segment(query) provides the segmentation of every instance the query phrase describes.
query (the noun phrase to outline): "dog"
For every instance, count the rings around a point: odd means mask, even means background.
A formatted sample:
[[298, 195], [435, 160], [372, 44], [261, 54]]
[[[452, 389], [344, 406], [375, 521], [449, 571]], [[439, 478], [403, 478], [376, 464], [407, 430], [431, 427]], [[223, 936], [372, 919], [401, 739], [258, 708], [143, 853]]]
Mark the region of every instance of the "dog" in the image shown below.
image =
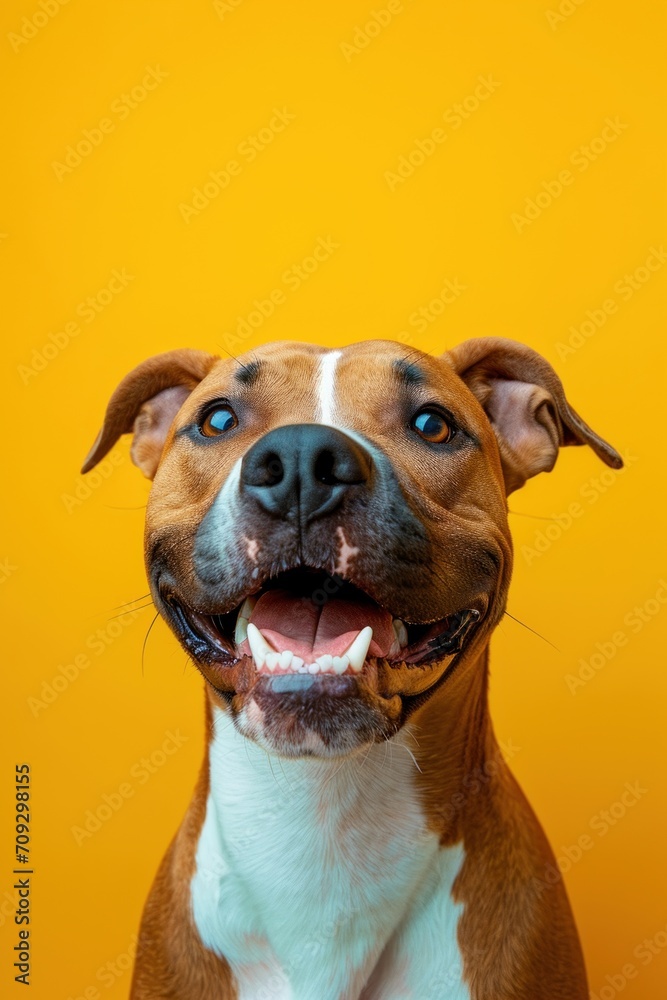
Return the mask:
[[551, 365], [530, 347], [501, 338], [474, 338], [437, 357], [389, 341], [373, 340], [334, 350], [297, 342], [270, 343], [236, 359], [179, 349], [148, 359], [125, 377], [110, 399], [103, 427], [82, 471], [91, 470], [123, 434], [132, 434], [131, 459], [153, 481], [146, 514], [145, 555], [153, 602], [206, 680], [207, 752], [192, 801], [156, 877], [143, 914], [131, 992], [133, 1000], [579, 1000], [588, 997], [584, 961], [563, 882], [544, 875], [558, 870], [542, 829], [500, 754], [487, 708], [489, 638], [504, 614], [512, 564], [506, 497], [537, 473], [552, 470], [561, 446], [587, 444], [605, 464], [618, 469], [623, 461], [573, 410]]

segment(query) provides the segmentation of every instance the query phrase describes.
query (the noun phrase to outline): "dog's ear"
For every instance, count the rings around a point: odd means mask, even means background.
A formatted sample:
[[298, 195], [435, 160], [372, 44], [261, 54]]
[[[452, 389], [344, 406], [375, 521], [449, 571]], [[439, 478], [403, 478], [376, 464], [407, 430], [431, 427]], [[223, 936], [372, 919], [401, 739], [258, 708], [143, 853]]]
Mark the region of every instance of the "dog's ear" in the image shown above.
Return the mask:
[[120, 383], [109, 401], [102, 429], [83, 465], [82, 472], [87, 473], [105, 456], [122, 434], [133, 432], [131, 459], [150, 480], [154, 477], [170, 427], [176, 414], [193, 389], [199, 384], [219, 358], [202, 351], [183, 349], [157, 355], [145, 361], [129, 373]]
[[481, 404], [490, 420], [498, 442], [507, 494], [521, 487], [528, 478], [554, 467], [560, 446], [588, 444], [606, 464], [614, 468], [622, 468], [622, 457], [583, 421], [568, 403], [560, 380], [553, 368], [543, 357], [529, 347], [507, 339], [488, 337], [468, 340], [443, 355]]

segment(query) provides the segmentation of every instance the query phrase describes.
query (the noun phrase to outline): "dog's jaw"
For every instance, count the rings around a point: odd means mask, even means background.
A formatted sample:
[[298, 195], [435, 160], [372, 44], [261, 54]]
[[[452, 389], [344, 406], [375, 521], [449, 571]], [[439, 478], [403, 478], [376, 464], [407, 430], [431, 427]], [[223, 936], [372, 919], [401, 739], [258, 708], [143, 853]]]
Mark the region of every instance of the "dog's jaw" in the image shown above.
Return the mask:
[[484, 617], [486, 603], [483, 595], [476, 598], [479, 608], [467, 608], [431, 622], [407, 623], [391, 614], [353, 584], [308, 568], [279, 574], [228, 614], [213, 614], [193, 610], [158, 578], [156, 595], [183, 644], [191, 652], [219, 703], [226, 706], [239, 730], [269, 750], [285, 755], [337, 755], [353, 752], [358, 746], [390, 738], [435, 685], [456, 667], [463, 650], [474, 644], [475, 630]]
[[[347, 351], [316, 354], [295, 349], [287, 366], [270, 351], [257, 360], [259, 374], [237, 403], [230, 392], [230, 373], [205, 378], [178, 419], [173, 441], [158, 470], [147, 516], [147, 563], [155, 602], [240, 730], [272, 751], [286, 755], [339, 755], [393, 736], [411, 714], [459, 665], [470, 647], [478, 651], [503, 613], [512, 554], [502, 488], [474, 490], [474, 477], [489, 478], [484, 436], [494, 457], [493, 436], [482, 417], [477, 424], [461, 416], [450, 452], [438, 453], [408, 430], [395, 431], [420, 402], [391, 401], [400, 353], [394, 345], [373, 362], [387, 385], [365, 413], [359, 401], [359, 379], [370, 359], [347, 360]], [[199, 445], [191, 422], [211, 410], [206, 398], [228, 398], [245, 416], [227, 442]], [[285, 425], [278, 393], [275, 412], [270, 409], [274, 387], [292, 381], [299, 424]], [[458, 390], [459, 382], [446, 366], [433, 366], [430, 393], [445, 393], [439, 379]], [[306, 495], [301, 501], [284, 493], [294, 460]], [[372, 427], [380, 399], [397, 410], [384, 429]], [[194, 504], [183, 475], [195, 475], [204, 488]], [[414, 461], [432, 466], [433, 482], [415, 474]], [[254, 407], [262, 406], [262, 433], [252, 429]], [[312, 486], [303, 479], [316, 470]], [[319, 420], [336, 420], [336, 429]]]

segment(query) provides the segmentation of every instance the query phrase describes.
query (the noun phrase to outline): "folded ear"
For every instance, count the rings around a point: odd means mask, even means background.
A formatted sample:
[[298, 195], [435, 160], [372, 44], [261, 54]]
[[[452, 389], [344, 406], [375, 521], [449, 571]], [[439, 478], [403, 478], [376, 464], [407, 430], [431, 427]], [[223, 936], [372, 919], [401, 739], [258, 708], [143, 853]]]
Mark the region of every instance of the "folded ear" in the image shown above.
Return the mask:
[[132, 460], [148, 478], [152, 479], [155, 474], [170, 427], [177, 413], [190, 393], [208, 373], [219, 358], [202, 351], [180, 349], [158, 355], [145, 361], [128, 374], [117, 387], [108, 404], [102, 429], [83, 465], [82, 473], [88, 472], [104, 457], [122, 434], [133, 432], [134, 436], [131, 451]]
[[530, 477], [554, 467], [560, 446], [588, 444], [606, 464], [614, 468], [621, 468], [623, 463], [620, 455], [585, 423], [569, 405], [559, 378], [549, 363], [540, 355], [529, 347], [507, 339], [489, 337], [469, 340], [449, 351], [444, 356], [481, 404], [490, 420], [498, 442], [507, 494], [517, 489]]

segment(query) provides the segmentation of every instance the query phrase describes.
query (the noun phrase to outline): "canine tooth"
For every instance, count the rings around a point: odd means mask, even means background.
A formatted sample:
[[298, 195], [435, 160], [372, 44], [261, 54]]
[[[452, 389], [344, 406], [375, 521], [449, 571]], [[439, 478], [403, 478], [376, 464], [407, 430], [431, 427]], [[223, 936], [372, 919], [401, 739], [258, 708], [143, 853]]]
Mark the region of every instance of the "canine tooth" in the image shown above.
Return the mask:
[[328, 672], [332, 669], [333, 665], [333, 657], [329, 654], [324, 654], [318, 658], [316, 662], [320, 665], [320, 670], [323, 672]]
[[333, 657], [333, 669], [334, 673], [339, 674], [343, 674], [346, 670], [349, 665], [349, 660], [346, 654], [342, 656], [337, 656]]
[[305, 667], [304, 660], [297, 656], [293, 655], [291, 663], [292, 669], [294, 671], [301, 672], [305, 672], [304, 667]]
[[240, 615], [237, 618], [235, 629], [235, 634], [234, 636], [236, 645], [240, 646], [247, 637], [247, 633], [248, 619]]
[[247, 638], [256, 667], [261, 669], [268, 654], [276, 652], [269, 645], [257, 627], [250, 622], [247, 624]]
[[252, 597], [247, 597], [244, 601], [239, 613], [240, 616], [248, 620], [250, 619], [255, 606], [257, 602], [256, 598]]
[[408, 635], [406, 627], [402, 620], [397, 618], [392, 621], [394, 632], [401, 648], [404, 648], [408, 643]]
[[310, 674], [316, 674], [320, 672], [320, 664], [316, 661], [309, 664], [307, 669]]
[[265, 666], [272, 672], [274, 672], [281, 662], [281, 654], [276, 652], [271, 652], [266, 655], [265, 662]]
[[345, 652], [351, 666], [356, 672], [361, 671], [363, 667], [373, 635], [373, 629], [369, 626], [365, 626], [359, 633]]
[[293, 661], [293, 654], [290, 650], [285, 650], [280, 653], [279, 660], [281, 668], [286, 670], [292, 665]]

